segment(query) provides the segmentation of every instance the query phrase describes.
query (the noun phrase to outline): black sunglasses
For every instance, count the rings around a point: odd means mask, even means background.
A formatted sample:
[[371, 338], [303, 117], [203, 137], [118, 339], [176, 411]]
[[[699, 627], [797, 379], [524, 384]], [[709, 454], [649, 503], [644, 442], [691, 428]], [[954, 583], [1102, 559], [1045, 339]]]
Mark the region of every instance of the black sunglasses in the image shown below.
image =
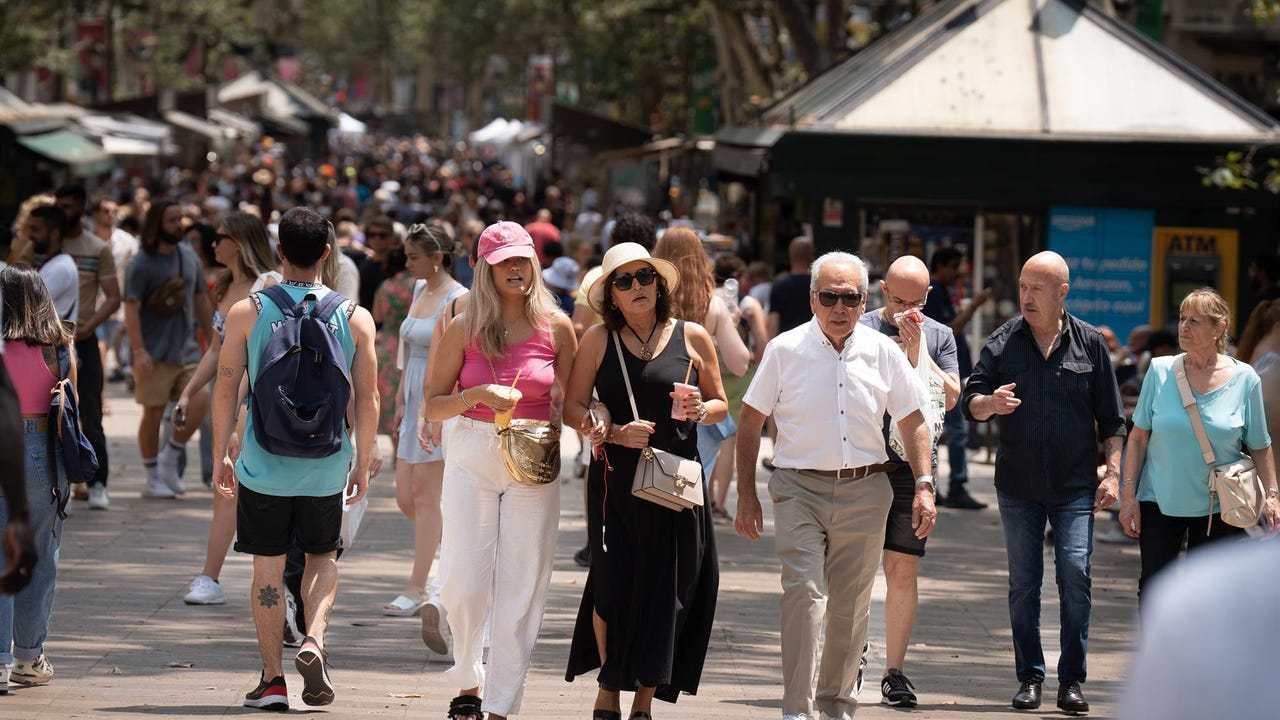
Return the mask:
[[824, 307], [834, 307], [838, 302], [842, 302], [846, 308], [855, 309], [862, 304], [865, 294], [856, 292], [843, 293], [839, 293], [828, 291], [820, 291], [817, 293], [820, 304]]
[[626, 291], [631, 289], [633, 285], [633, 280], [639, 282], [640, 286], [646, 287], [654, 283], [658, 275], [657, 271], [650, 267], [646, 267], [639, 270], [634, 273], [626, 273], [618, 274], [613, 277], [612, 282], [615, 288], [621, 291]]
[[229, 234], [223, 233], [217, 233], [215, 236], [215, 245], [225, 240], [230, 240], [234, 242], [235, 238]]

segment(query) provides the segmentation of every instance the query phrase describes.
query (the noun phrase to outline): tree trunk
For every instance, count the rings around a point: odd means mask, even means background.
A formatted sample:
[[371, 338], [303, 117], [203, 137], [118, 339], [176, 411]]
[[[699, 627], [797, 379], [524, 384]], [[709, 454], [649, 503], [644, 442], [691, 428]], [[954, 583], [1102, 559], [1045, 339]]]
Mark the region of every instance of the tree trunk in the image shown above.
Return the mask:
[[815, 76], [822, 70], [818, 50], [819, 45], [811, 26], [810, 20], [801, 4], [796, 0], [776, 0], [776, 7], [791, 37], [792, 44], [807, 76], [811, 78]]

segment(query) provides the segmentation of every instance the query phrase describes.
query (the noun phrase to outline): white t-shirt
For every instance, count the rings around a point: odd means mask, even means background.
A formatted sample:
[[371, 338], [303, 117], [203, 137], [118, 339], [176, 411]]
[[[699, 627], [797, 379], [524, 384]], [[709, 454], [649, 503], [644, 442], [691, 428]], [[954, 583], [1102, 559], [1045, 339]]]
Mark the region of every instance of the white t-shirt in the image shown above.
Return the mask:
[[857, 324], [839, 354], [825, 336], [815, 316], [807, 323], [781, 334], [766, 346], [762, 361], [742, 401], [765, 415], [773, 414], [777, 428], [773, 463], [778, 467], [793, 469], [836, 470], [884, 463], [888, 459], [881, 427], [886, 411], [895, 423], [915, 411], [928, 406], [929, 394], [904, 354], [893, 340], [869, 326]]
[[60, 318], [75, 322], [75, 314], [79, 291], [78, 272], [75, 262], [71, 256], [64, 252], [60, 253], [47, 261], [40, 267], [39, 272], [45, 283]]

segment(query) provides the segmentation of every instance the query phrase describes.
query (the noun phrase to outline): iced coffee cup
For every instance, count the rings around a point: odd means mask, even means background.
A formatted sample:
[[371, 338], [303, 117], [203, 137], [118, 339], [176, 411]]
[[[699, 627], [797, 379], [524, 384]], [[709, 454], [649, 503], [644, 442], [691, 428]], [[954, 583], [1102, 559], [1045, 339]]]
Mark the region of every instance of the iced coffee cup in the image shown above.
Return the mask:
[[506, 428], [510, 423], [516, 405], [522, 397], [522, 392], [513, 387], [503, 386], [497, 386], [493, 388], [493, 392], [501, 397], [513, 401], [512, 408], [504, 412], [495, 412], [494, 424], [500, 428]]
[[685, 420], [689, 419], [685, 411], [684, 405], [687, 398], [695, 395], [699, 390], [698, 386], [678, 382], [674, 384], [674, 395], [671, 415], [672, 419], [681, 420]]

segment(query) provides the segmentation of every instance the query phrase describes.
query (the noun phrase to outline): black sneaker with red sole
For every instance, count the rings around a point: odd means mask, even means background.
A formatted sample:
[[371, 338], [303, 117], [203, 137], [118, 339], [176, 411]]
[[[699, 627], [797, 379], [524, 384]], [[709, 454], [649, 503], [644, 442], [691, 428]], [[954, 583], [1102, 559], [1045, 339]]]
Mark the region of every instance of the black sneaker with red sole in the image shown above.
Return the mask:
[[253, 690], [245, 695], [244, 706], [258, 709], [274, 711], [287, 711], [289, 707], [288, 693], [285, 681], [281, 675], [269, 680], [260, 678], [260, 684]]

